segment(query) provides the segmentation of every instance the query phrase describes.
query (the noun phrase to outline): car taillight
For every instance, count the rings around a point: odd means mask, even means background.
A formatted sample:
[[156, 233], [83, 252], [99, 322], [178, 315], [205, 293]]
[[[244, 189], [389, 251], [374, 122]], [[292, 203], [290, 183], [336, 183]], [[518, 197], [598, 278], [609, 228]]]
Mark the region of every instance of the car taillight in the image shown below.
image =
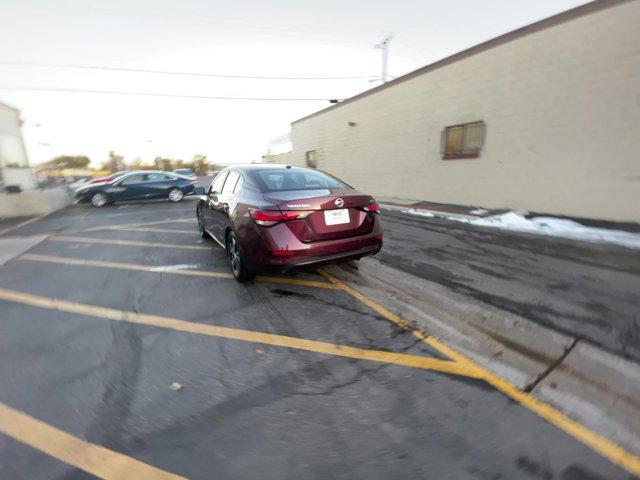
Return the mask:
[[255, 223], [262, 226], [271, 226], [277, 224], [283, 220], [281, 212], [277, 211], [266, 211], [255, 209], [251, 209], [250, 214]]
[[313, 212], [311, 211], [275, 211], [265, 210], [251, 209], [250, 214], [255, 223], [259, 225], [268, 227], [284, 221], [289, 221], [303, 219]]
[[374, 203], [364, 207], [363, 210], [367, 212], [370, 212], [378, 214], [380, 213], [380, 205], [376, 203]]

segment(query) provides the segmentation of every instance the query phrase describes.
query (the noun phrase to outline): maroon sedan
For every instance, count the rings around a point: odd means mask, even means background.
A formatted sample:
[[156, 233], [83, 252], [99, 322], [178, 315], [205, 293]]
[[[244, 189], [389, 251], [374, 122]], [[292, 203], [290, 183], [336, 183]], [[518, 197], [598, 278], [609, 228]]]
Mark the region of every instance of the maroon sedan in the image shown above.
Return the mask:
[[210, 236], [225, 248], [233, 275], [239, 281], [249, 280], [259, 271], [285, 272], [294, 268], [357, 259], [378, 253], [382, 246], [382, 229], [379, 218], [379, 206], [371, 196], [359, 192], [328, 174], [313, 169], [272, 165], [248, 165], [228, 167], [216, 176], [207, 193], [200, 198], [197, 208], [197, 216], [201, 237]]

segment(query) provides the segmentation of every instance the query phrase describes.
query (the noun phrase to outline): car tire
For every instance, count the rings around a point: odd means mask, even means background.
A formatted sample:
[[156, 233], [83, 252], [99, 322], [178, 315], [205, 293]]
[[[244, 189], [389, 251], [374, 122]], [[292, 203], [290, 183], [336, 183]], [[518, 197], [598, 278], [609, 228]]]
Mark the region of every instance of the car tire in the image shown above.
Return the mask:
[[108, 204], [109, 203], [109, 199], [107, 195], [106, 194], [101, 192], [96, 192], [91, 198], [91, 204], [95, 207], [102, 207]]
[[197, 218], [199, 233], [202, 239], [207, 239], [211, 238], [204, 228], [204, 225], [201, 216], [201, 211], [199, 208], [197, 211]]
[[182, 190], [178, 188], [174, 188], [169, 191], [168, 195], [168, 199], [173, 202], [177, 202], [181, 201], [184, 197], [184, 194]]
[[239, 282], [245, 282], [255, 278], [255, 273], [247, 267], [245, 262], [243, 259], [235, 234], [231, 231], [227, 236], [226, 245], [226, 251], [229, 262], [230, 268], [235, 279]]

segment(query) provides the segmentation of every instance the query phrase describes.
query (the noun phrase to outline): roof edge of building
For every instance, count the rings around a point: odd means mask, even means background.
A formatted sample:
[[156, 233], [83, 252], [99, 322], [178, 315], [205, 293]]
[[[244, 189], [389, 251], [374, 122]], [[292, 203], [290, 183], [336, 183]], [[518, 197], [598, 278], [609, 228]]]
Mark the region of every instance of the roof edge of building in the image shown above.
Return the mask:
[[594, 0], [594, 1], [581, 5], [511, 31], [461, 51], [415, 70], [388, 82], [344, 100], [291, 122], [292, 125], [335, 109], [347, 104], [427, 73], [512, 41], [583, 16], [626, 3], [633, 0]]
[[0, 101], [0, 105], [1, 107], [5, 107], [18, 113], [20, 113], [20, 109], [17, 108], [2, 101]]

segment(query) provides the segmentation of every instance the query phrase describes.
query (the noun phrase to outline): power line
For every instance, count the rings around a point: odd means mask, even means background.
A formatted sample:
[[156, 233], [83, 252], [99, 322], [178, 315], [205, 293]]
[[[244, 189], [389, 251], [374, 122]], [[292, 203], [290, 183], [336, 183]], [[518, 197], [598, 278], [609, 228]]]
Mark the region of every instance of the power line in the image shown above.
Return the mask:
[[[259, 35], [269, 35], [277, 37], [290, 37], [324, 42], [359, 45], [361, 48], [370, 44], [362, 40], [354, 40], [350, 38], [345, 38], [343, 34], [338, 32], [307, 25], [288, 25], [280, 23], [275, 24], [265, 22], [263, 17], [250, 22], [245, 19], [222, 17], [219, 12], [211, 12], [180, 9], [171, 9], [149, 5], [141, 6], [130, 2], [122, 3], [113, 1], [109, 2], [97, 1], [94, 8], [106, 9], [111, 12], [115, 11], [112, 7], [129, 9], [142, 10], [147, 13], [152, 10], [173, 16], [178, 15], [187, 16], [198, 20], [209, 28], [214, 24], [240, 25], [243, 30]], [[315, 32], [319, 35], [310, 36], [307, 31]]]
[[322, 77], [306, 76], [292, 76], [288, 75], [278, 76], [249, 75], [229, 74], [218, 74], [198, 72], [186, 72], [135, 68], [115, 67], [102, 66], [96, 65], [62, 64], [39, 62], [20, 62], [2, 61], [0, 65], [36, 67], [61, 68], [91, 70], [116, 71], [135, 73], [155, 74], [185, 76], [239, 79], [279, 80], [336, 80], [369, 79], [377, 77], [373, 75], [357, 76], [326, 76]]
[[258, 101], [325, 101], [336, 103], [340, 100], [335, 99], [321, 98], [294, 98], [260, 97], [243, 97], [221, 96], [195, 95], [172, 94], [143, 92], [100, 90], [72, 88], [52, 87], [21, 87], [0, 85], [0, 90], [27, 91], [53, 92], [70, 93], [84, 93], [99, 94], [156, 97], [177, 98], [204, 99], [219, 100], [235, 100]]

